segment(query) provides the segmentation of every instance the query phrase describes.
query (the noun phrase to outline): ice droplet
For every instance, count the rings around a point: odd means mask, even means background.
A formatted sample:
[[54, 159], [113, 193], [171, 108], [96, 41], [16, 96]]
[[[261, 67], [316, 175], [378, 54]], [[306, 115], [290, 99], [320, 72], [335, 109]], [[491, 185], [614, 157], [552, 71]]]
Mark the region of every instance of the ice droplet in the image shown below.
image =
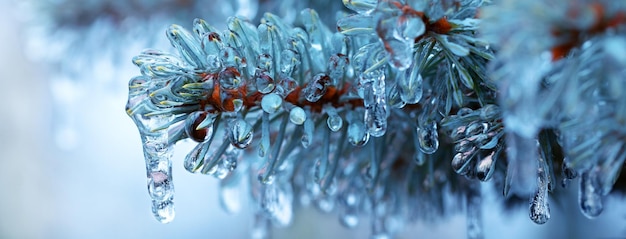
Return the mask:
[[406, 74], [398, 74], [396, 80], [398, 91], [402, 100], [408, 104], [414, 104], [418, 103], [422, 96], [423, 92], [423, 79], [416, 66], [413, 66], [406, 70]]
[[239, 71], [234, 67], [227, 67], [218, 73], [218, 78], [220, 85], [220, 87], [224, 89], [235, 89], [241, 86], [243, 82], [243, 80], [241, 79]]
[[476, 168], [476, 176], [479, 180], [484, 181], [486, 181], [490, 179], [492, 175], [495, 170], [495, 166], [497, 158], [496, 155], [496, 151], [492, 151], [489, 154], [481, 158], [480, 159], [477, 163]]
[[329, 108], [328, 113], [327, 124], [328, 126], [331, 131], [336, 132], [340, 130], [342, 128], [343, 124], [343, 119], [339, 116], [334, 108], [330, 107]]
[[252, 141], [253, 137], [253, 127], [246, 121], [242, 119], [235, 119], [231, 126], [229, 137], [230, 141], [232, 145], [238, 148], [243, 149], [249, 146]]
[[297, 125], [302, 125], [305, 121], [307, 119], [306, 114], [302, 108], [297, 106], [293, 108], [292, 108], [289, 115], [290, 119], [291, 122]]
[[369, 134], [366, 130], [366, 129], [365, 125], [361, 122], [357, 121], [357, 122], [350, 123], [348, 127], [348, 140], [352, 145], [357, 146], [362, 146], [366, 144], [368, 142], [369, 138]]
[[212, 115], [209, 115], [209, 113], [205, 111], [195, 111], [187, 116], [185, 123], [185, 132], [189, 138], [197, 142], [203, 142], [209, 140], [212, 135], [213, 131], [213, 122], [216, 116]]
[[349, 210], [351, 209], [343, 209], [339, 216], [340, 218], [340, 223], [345, 227], [351, 229], [351, 228], [355, 228], [359, 223], [359, 219], [357, 214], [351, 211]]
[[257, 69], [255, 72], [254, 79], [255, 85], [257, 89], [257, 91], [263, 94], [267, 94], [274, 90], [275, 88], [275, 84], [273, 78], [267, 73], [268, 72], [263, 70]]
[[433, 120], [428, 120], [416, 128], [419, 141], [420, 150], [424, 153], [428, 154], [432, 154], [438, 150], [439, 144], [437, 126], [437, 122]]
[[187, 155], [184, 160], [184, 167], [187, 171], [192, 173], [196, 173], [202, 168], [204, 161], [205, 156], [208, 151], [208, 148], [210, 144], [210, 142], [201, 142], [192, 149]]
[[274, 93], [264, 95], [261, 102], [261, 106], [264, 111], [271, 114], [279, 111], [281, 107], [283, 100], [280, 96]]
[[407, 103], [403, 101], [398, 91], [396, 83], [390, 87], [387, 93], [387, 101], [388, 103], [391, 107], [399, 109], [404, 107], [406, 104]]
[[305, 87], [302, 91], [302, 93], [308, 102], [316, 102], [325, 94], [327, 90], [327, 86], [330, 80], [330, 79], [326, 74], [322, 73], [315, 75], [312, 79]]
[[480, 115], [481, 119], [486, 120], [492, 120], [497, 118], [500, 114], [500, 110], [498, 106], [493, 104], [487, 104], [480, 109]]
[[600, 193], [601, 189], [601, 186], [598, 179], [598, 175], [592, 171], [593, 169], [582, 174], [580, 181], [579, 198], [580, 208], [582, 212], [586, 217], [591, 219], [595, 218], [600, 215], [603, 210], [602, 197]]

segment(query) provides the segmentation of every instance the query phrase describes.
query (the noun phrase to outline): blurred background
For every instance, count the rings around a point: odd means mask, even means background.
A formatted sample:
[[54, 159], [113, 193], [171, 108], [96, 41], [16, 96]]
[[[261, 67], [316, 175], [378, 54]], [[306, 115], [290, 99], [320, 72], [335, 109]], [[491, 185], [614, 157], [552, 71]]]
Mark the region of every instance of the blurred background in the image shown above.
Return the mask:
[[[201, 17], [221, 29], [228, 15], [242, 15], [257, 20], [257, 12], [272, 11], [288, 18], [308, 3], [297, 1], [285, 1], [292, 5], [274, 4], [270, 1], [168, 1], [172, 7], [144, 6], [148, 1], [131, 1], [138, 9], [124, 9], [125, 1], [111, 1], [111, 6], [98, 5], [99, 1], [42, 0], [20, 1], [2, 0], [0, 5], [0, 81], [3, 87], [0, 96], [0, 185], [2, 189], [0, 200], [0, 238], [247, 238], [252, 227], [252, 207], [245, 203], [240, 213], [233, 215], [225, 213], [219, 206], [217, 179], [188, 173], [182, 167], [183, 157], [194, 146], [183, 142], [175, 148], [173, 172], [176, 189], [176, 219], [168, 224], [160, 224], [152, 217], [145, 179], [145, 169], [139, 133], [124, 111], [128, 79], [140, 73], [129, 60], [141, 50], [148, 47], [172, 51], [165, 37], [164, 29], [173, 22], [189, 28], [194, 17]], [[596, 220], [588, 220], [578, 211], [576, 191], [572, 190], [564, 200], [552, 201], [552, 219], [544, 225], [535, 225], [528, 217], [527, 207], [505, 212], [498, 193], [494, 193], [491, 185], [483, 184], [483, 217], [486, 238], [626, 238], [626, 212], [622, 197], [612, 197], [606, 201], [605, 212]], [[272, 229], [273, 238], [367, 238], [370, 232], [368, 219], [364, 218], [355, 230], [341, 228], [336, 214], [325, 214], [310, 208], [298, 209], [292, 227]], [[442, 221], [408, 224], [398, 238], [465, 238], [465, 216], [461, 213]], [[321, 14], [341, 9], [341, 0], [329, 0], [337, 8], [325, 6], [326, 1], [317, 2]], [[108, 17], [98, 18], [101, 10], [109, 10]], [[125, 17], [136, 12], [136, 17]]]

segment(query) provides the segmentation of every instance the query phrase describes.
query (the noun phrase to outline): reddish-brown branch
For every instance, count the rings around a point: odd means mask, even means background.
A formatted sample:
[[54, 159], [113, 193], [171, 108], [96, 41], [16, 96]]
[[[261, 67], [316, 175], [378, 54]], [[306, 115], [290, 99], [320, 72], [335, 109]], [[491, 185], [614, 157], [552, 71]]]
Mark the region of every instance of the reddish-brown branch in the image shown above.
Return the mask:
[[[626, 13], [622, 12], [617, 12], [614, 16], [607, 18], [604, 6], [598, 3], [592, 3], [590, 7], [594, 13], [594, 24], [588, 29], [571, 29], [565, 28], [557, 29], [553, 29], [552, 35], [558, 38], [567, 38], [567, 40], [555, 46], [551, 50], [552, 56], [552, 60], [556, 61], [566, 56], [572, 49], [581, 45], [584, 41], [584, 37], [596, 35], [606, 31], [608, 29], [613, 28], [626, 23]], [[573, 18], [578, 17], [578, 12], [571, 11], [568, 15]]]

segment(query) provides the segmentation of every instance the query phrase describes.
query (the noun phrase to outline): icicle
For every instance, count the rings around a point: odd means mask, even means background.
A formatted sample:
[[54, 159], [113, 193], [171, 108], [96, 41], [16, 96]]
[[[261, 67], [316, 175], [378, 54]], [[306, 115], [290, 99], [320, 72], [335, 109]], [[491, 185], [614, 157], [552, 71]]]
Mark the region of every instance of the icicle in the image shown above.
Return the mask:
[[273, 93], [271, 94], [264, 95], [261, 102], [261, 106], [264, 111], [271, 114], [275, 113], [279, 111], [282, 105], [283, 99], [278, 95]]
[[171, 146], [168, 142], [168, 132], [167, 127], [163, 128], [162, 126], [169, 123], [173, 118], [170, 116], [157, 116], [147, 117], [137, 114], [133, 118], [139, 127], [142, 138], [147, 175], [147, 185], [149, 194], [152, 200], [152, 212], [156, 219], [162, 223], [167, 223], [173, 220], [174, 216], [174, 206], [173, 202], [174, 194], [174, 187], [172, 179], [171, 158]]
[[293, 194], [290, 183], [275, 182], [277, 183], [268, 184], [262, 185], [261, 199], [260, 203], [261, 207], [268, 217], [275, 223], [274, 225], [283, 227], [287, 226], [291, 223], [293, 216], [293, 211], [292, 207], [293, 199]]
[[302, 145], [304, 148], [308, 148], [308, 147], [313, 141], [312, 137], [313, 137], [314, 132], [314, 128], [315, 126], [312, 118], [308, 116], [304, 123], [304, 131], [301, 139]]
[[381, 71], [377, 70], [378, 71], [360, 74], [359, 80], [363, 91], [363, 100], [365, 108], [364, 121], [367, 127], [367, 130], [370, 135], [374, 137], [379, 137], [385, 134], [387, 127], [387, 107], [385, 85], [385, 76]]
[[588, 218], [592, 219], [600, 215], [603, 210], [602, 198], [601, 193], [601, 186], [599, 182], [597, 172], [592, 169], [583, 173], [580, 181], [579, 198], [580, 208], [583, 214]]
[[328, 117], [326, 122], [328, 126], [331, 131], [336, 132], [340, 130], [342, 128], [343, 124], [343, 120], [338, 114], [335, 108], [331, 106], [326, 108], [327, 113]]
[[419, 142], [419, 149], [424, 153], [428, 154], [432, 154], [436, 152], [439, 146], [438, 133], [437, 126], [437, 122], [433, 120], [426, 120], [416, 128]]
[[228, 213], [233, 214], [237, 213], [241, 211], [242, 205], [241, 198], [247, 195], [242, 191], [242, 186], [241, 184], [243, 175], [243, 171], [239, 170], [234, 172], [226, 177], [220, 181], [219, 200], [221, 206], [224, 211]]
[[236, 119], [231, 125], [229, 135], [229, 139], [232, 145], [238, 148], [243, 149], [249, 146], [252, 141], [253, 137], [253, 127], [246, 120], [242, 119]]
[[482, 207], [482, 202], [480, 188], [480, 184], [474, 183], [470, 184], [470, 189], [467, 193], [466, 205], [467, 215], [467, 239], [479, 239], [484, 238], [483, 228], [482, 223], [483, 218], [481, 213]]
[[550, 180], [548, 174], [547, 170], [551, 170], [547, 166], [547, 164], [543, 158], [539, 156], [538, 160], [537, 181], [538, 186], [534, 195], [531, 199], [530, 206], [530, 219], [538, 224], [543, 224], [547, 222], [550, 218], [550, 208], [548, 202], [548, 193]]
[[330, 82], [330, 78], [325, 74], [324, 73], [320, 73], [313, 77], [313, 78], [304, 88], [301, 93], [303, 94], [307, 101], [312, 102], [316, 102], [325, 94], [327, 90], [327, 86]]
[[396, 82], [399, 94], [401, 98], [405, 103], [410, 104], [415, 104], [419, 102], [422, 97], [423, 93], [423, 79], [421, 75], [417, 66], [413, 66], [406, 70], [406, 74], [399, 73], [396, 78]]
[[307, 118], [306, 114], [302, 108], [297, 106], [296, 106], [290, 110], [290, 112], [289, 116], [290, 120], [293, 124], [300, 125], [304, 124], [304, 123]]

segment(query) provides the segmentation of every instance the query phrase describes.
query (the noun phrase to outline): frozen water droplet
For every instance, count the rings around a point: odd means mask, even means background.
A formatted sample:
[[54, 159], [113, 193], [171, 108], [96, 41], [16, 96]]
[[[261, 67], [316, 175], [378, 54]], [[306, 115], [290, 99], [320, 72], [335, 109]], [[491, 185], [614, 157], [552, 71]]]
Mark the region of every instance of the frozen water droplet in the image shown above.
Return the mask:
[[579, 197], [580, 208], [582, 212], [586, 217], [591, 219], [595, 218], [600, 215], [603, 210], [602, 197], [600, 193], [601, 189], [601, 186], [598, 179], [598, 175], [592, 171], [593, 169], [582, 174], [580, 182]]
[[241, 79], [239, 71], [236, 68], [232, 67], [228, 67], [219, 72], [218, 77], [219, 82], [221, 87], [224, 89], [235, 89], [241, 86], [243, 82], [243, 80]]
[[184, 163], [184, 168], [188, 171], [192, 173], [196, 173], [202, 168], [205, 156], [208, 151], [209, 142], [202, 142], [197, 145], [189, 152], [185, 158]]
[[334, 108], [330, 107], [329, 108], [328, 113], [327, 124], [330, 130], [334, 132], [336, 132], [340, 130], [343, 125], [343, 119], [339, 116]]
[[326, 74], [322, 73], [318, 74], [318, 75], [314, 76], [312, 80], [308, 83], [302, 91], [302, 93], [308, 102], [316, 102], [326, 93], [328, 84], [330, 79]]
[[474, 123], [470, 123], [465, 130], [465, 136], [469, 138], [470, 137], [478, 135], [487, 133], [489, 125], [487, 123], [481, 122], [472, 122]]
[[311, 118], [307, 118], [304, 123], [304, 131], [302, 136], [301, 141], [303, 147], [306, 148], [312, 143], [312, 139], [314, 131], [314, 123], [312, 119]]
[[252, 141], [253, 137], [253, 127], [246, 121], [242, 119], [236, 119], [232, 124], [230, 129], [229, 138], [232, 145], [238, 148], [242, 149], [248, 147]]
[[537, 189], [535, 195], [531, 198], [530, 207], [530, 217], [535, 223], [539, 224], [543, 224], [547, 222], [550, 218], [550, 208], [548, 202], [548, 193], [550, 180], [548, 174], [547, 170], [551, 170], [546, 168], [547, 166], [543, 158], [538, 157], [539, 165], [537, 172]]
[[234, 48], [229, 46], [224, 46], [220, 51], [221, 60], [224, 66], [227, 67], [245, 67], [246, 65], [245, 61], [242, 61], [242, 59], [238, 51]]
[[376, 0], [342, 0], [343, 4], [348, 8], [359, 13], [360, 14], [368, 15], [370, 13], [374, 10], [376, 6], [378, 1]]
[[423, 92], [423, 80], [421, 75], [418, 71], [418, 67], [414, 66], [406, 70], [406, 74], [398, 74], [396, 81], [398, 89], [398, 92], [402, 100], [408, 104], [414, 104], [418, 103], [422, 96]]
[[397, 33], [404, 39], [410, 41], [414, 41], [418, 37], [424, 34], [426, 27], [422, 19], [416, 16], [406, 14], [398, 19], [398, 26], [396, 29]]
[[276, 88], [276, 92], [281, 95], [286, 97], [286, 96], [294, 90], [295, 90], [298, 84], [297, 83], [292, 77], [287, 76], [281, 78]]
[[274, 90], [275, 89], [275, 85], [274, 81], [269, 75], [266, 71], [262, 70], [258, 70], [255, 72], [254, 79], [255, 85], [257, 89], [257, 91], [263, 94], [267, 94]]
[[158, 200], [152, 200], [152, 212], [154, 216], [159, 222], [164, 223], [168, 223], [170, 222], [174, 219], [175, 215], [174, 205], [173, 200], [166, 200], [162, 201]]
[[209, 140], [213, 132], [213, 123], [215, 116], [211, 115], [205, 111], [197, 111], [188, 115], [185, 121], [185, 132], [189, 138], [197, 142], [203, 142]]
[[292, 108], [289, 115], [290, 119], [291, 122], [297, 125], [302, 125], [305, 121], [307, 117], [305, 112], [301, 107], [295, 106], [297, 107]]
[[419, 141], [420, 150], [427, 154], [433, 154], [438, 149], [439, 143], [438, 139], [437, 122], [430, 120], [417, 127], [417, 133]]
[[350, 123], [348, 127], [348, 140], [352, 145], [357, 146], [362, 146], [366, 144], [368, 142], [369, 138], [369, 134], [366, 130], [366, 129], [365, 125], [361, 122], [357, 121], [357, 122]]
[[261, 103], [262, 109], [266, 112], [271, 114], [279, 111], [281, 107], [283, 100], [279, 95], [272, 93], [267, 95], [263, 96]]

